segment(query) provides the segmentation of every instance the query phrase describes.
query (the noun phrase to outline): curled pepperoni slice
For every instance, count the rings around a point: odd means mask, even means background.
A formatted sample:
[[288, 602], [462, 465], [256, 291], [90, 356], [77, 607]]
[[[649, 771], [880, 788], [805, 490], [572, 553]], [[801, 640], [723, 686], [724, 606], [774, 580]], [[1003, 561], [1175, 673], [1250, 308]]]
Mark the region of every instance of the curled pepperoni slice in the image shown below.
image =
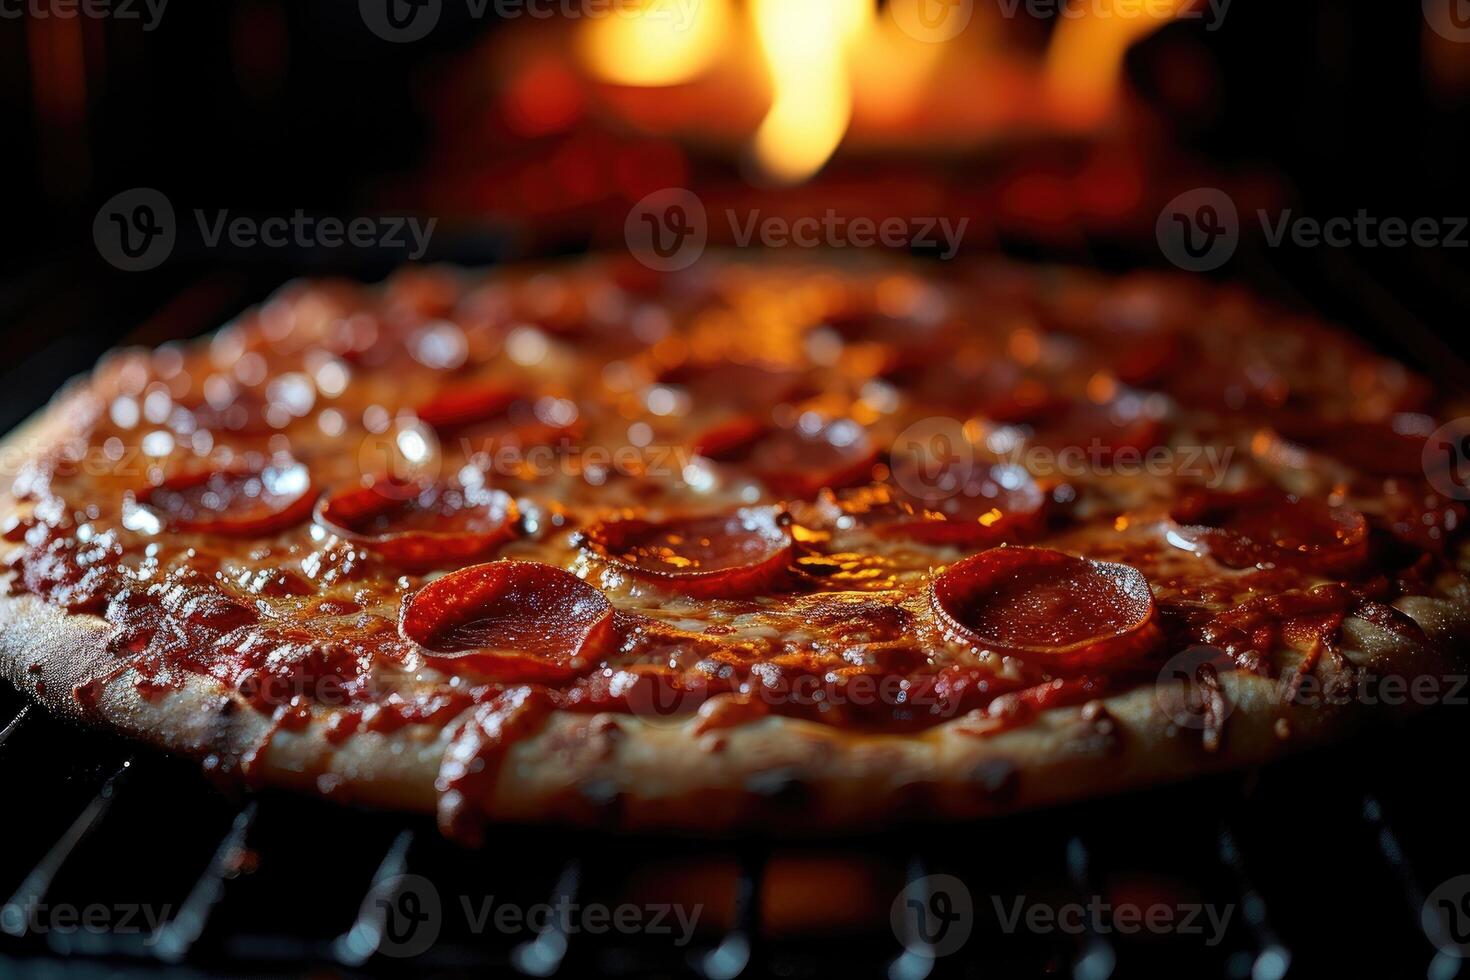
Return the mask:
[[395, 485], [395, 491], [385, 493], [381, 487], [351, 488], [326, 496], [316, 505], [315, 522], [338, 536], [360, 545], [389, 560], [416, 567], [447, 567], [486, 555], [514, 536], [517, 511], [513, 498], [502, 491], [480, 486], [435, 485], [396, 493], [403, 485]]
[[935, 615], [952, 639], [1029, 660], [1051, 671], [1071, 671], [1136, 662], [1151, 653], [1162, 640], [1150, 587], [1143, 575], [1131, 566], [1080, 558], [1045, 549], [1003, 547], [982, 552], [948, 567], [931, 584], [931, 602]]
[[431, 658], [454, 659], [503, 681], [564, 679], [583, 671], [614, 645], [613, 607], [604, 594], [565, 570], [533, 561], [505, 560], [466, 567], [433, 581], [405, 602], [400, 618], [400, 633], [422, 647]]
[[501, 387], [480, 385], [446, 389], [415, 410], [420, 420], [440, 431], [452, 430], [464, 426], [489, 421], [505, 414], [520, 396], [513, 390]]
[[209, 471], [175, 477], [137, 495], [137, 511], [127, 519], [131, 527], [142, 527], [150, 518], [173, 531], [238, 536], [268, 535], [296, 525], [310, 516], [316, 495], [309, 471], [297, 462], [249, 470]]
[[1268, 489], [1234, 494], [1192, 494], [1180, 500], [1170, 516], [1183, 526], [1170, 535], [1172, 542], [1193, 550], [1202, 545], [1220, 563], [1233, 568], [1246, 568], [1266, 563], [1302, 568], [1334, 575], [1347, 575], [1359, 568], [1368, 558], [1367, 522], [1363, 514], [1346, 507], [1333, 507], [1324, 502]]
[[926, 469], [920, 461], [894, 462], [892, 503], [900, 515], [889, 521], [878, 521], [881, 533], [929, 543], [971, 546], [991, 546], [1037, 532], [1044, 523], [1046, 495], [1022, 467], [1010, 465], [981, 465], [968, 460], [955, 461], [938, 469]]
[[783, 575], [791, 558], [792, 536], [774, 508], [751, 508], [730, 514], [656, 522], [633, 519], [600, 523], [586, 530], [584, 549], [638, 579], [701, 598], [724, 598], [754, 594], [767, 589]]
[[814, 426], [781, 427], [764, 424], [750, 418], [737, 418], [705, 432], [695, 443], [695, 452], [714, 461], [744, 467], [776, 493], [789, 498], [804, 499], [813, 497], [824, 488], [839, 489], [868, 482], [878, 458], [877, 450], [863, 428], [850, 420], [837, 420]]

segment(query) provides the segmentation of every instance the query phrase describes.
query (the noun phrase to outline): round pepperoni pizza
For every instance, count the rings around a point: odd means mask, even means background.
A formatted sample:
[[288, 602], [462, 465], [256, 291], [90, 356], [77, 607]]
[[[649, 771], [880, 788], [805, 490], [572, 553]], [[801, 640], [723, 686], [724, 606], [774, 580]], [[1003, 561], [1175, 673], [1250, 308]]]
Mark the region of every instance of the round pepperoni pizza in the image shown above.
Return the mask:
[[1196, 278], [990, 263], [944, 266], [895, 260], [710, 256], [686, 271], [659, 275], [623, 258], [480, 271], [413, 267], [380, 284], [297, 282], [205, 339], [113, 353], [5, 443], [0, 671], [51, 710], [192, 756], [217, 777], [436, 815], [445, 832], [471, 842], [497, 821], [551, 821], [709, 833], [763, 827], [794, 831], [976, 817], [1256, 762], [1340, 736], [1371, 715], [1435, 700], [1385, 696], [1389, 679], [1448, 687], [1460, 666], [1470, 613], [1463, 484], [1451, 450], [1466, 403], [1312, 318]]

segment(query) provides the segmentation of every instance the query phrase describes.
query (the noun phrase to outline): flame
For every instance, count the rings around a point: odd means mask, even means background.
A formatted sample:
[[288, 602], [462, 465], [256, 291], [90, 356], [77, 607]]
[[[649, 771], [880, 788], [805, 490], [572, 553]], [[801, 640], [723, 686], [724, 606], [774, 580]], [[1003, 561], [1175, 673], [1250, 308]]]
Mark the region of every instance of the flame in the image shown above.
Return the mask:
[[580, 38], [584, 63], [601, 79], [614, 83], [635, 86], [664, 86], [677, 84], [698, 76], [714, 63], [731, 22], [729, 0], [696, 0], [692, 3], [675, 0], [643, 0], [637, 9], [610, 16], [585, 20]]
[[1061, 18], [1046, 53], [1045, 82], [1061, 120], [1082, 129], [1092, 128], [1105, 122], [1122, 100], [1124, 56], [1132, 45], [1158, 30], [1193, 4], [1194, 0], [1163, 0], [1159, 3], [1142, 5], [1128, 4], [1126, 9], [1117, 9], [1117, 0], [1100, 9], [1097, 5], [1109, 0], [1095, 0], [1082, 16]]
[[[582, 63], [595, 78], [618, 85], [655, 88], [685, 84], [703, 78], [708, 85], [756, 87], [761, 58], [770, 84], [770, 103], [750, 142], [755, 164], [766, 177], [778, 183], [797, 183], [815, 175], [831, 158], [855, 121], [862, 127], [901, 126], [921, 108], [940, 71], [996, 55], [995, 26], [978, 19], [950, 41], [927, 43], [903, 34], [892, 17], [880, 17], [878, 0], [747, 0], [738, 6], [731, 0], [637, 0], [637, 8], [581, 22], [578, 39]], [[1148, 5], [1129, 0], [1092, 0], [1083, 11], [1059, 18], [1043, 61], [1019, 91], [1036, 96], [1031, 121], [1086, 134], [1106, 124], [1123, 104], [1123, 61], [1131, 46], [1197, 4], [1200, 0], [1156, 0]], [[946, 78], [972, 77], [947, 70]]]
[[851, 118], [853, 102], [848, 55], [852, 44], [872, 26], [877, 10], [871, 0], [753, 0], [751, 8], [758, 38], [772, 78], [773, 101], [751, 144], [758, 164], [769, 177], [782, 183], [795, 183], [812, 175], [824, 165], [839, 145]]

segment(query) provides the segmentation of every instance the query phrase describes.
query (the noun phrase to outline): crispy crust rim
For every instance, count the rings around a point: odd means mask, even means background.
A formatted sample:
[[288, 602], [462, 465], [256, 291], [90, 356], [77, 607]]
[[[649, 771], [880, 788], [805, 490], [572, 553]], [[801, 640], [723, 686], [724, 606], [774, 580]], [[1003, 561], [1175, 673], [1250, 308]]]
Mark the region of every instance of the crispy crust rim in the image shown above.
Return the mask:
[[[699, 735], [693, 719], [658, 722], [630, 715], [552, 712], [538, 732], [513, 744], [487, 797], [470, 803], [492, 821], [557, 823], [712, 834], [762, 828], [795, 835], [865, 829], [897, 819], [954, 820], [1002, 814], [1267, 762], [1297, 750], [1338, 740], [1377, 714], [1414, 712], [1420, 705], [1291, 704], [1279, 680], [1230, 671], [1219, 682], [1231, 706], [1219, 744], [1210, 748], [1198, 729], [1178, 727], [1162, 706], [1170, 685], [1143, 686], [1081, 706], [1043, 710], [1023, 726], [978, 734], [984, 723], [965, 715], [914, 734], [869, 734], [778, 716]], [[439, 771], [463, 718], [441, 728], [414, 724], [392, 733], [356, 733], [339, 744], [328, 739], [323, 708], [300, 730], [284, 731], [211, 678], [191, 675], [179, 689], [145, 698], [133, 670], [117, 673], [105, 646], [110, 628], [99, 616], [67, 613], [30, 595], [0, 595], [0, 676], [58, 715], [105, 727], [224, 771], [243, 771], [249, 783], [326, 795], [346, 802], [428, 813], [440, 806]], [[1446, 598], [1405, 597], [1397, 605], [1423, 628], [1431, 643], [1422, 647], [1353, 617], [1345, 623], [1345, 655], [1357, 666], [1407, 677], [1454, 674], [1470, 636], [1470, 590], [1463, 583]], [[78, 385], [1, 443], [2, 448], [47, 445], [63, 434], [87, 392]], [[85, 704], [72, 693], [85, 684], [92, 690]]]
[[[954, 820], [1001, 814], [1247, 766], [1342, 738], [1380, 710], [1363, 704], [1284, 705], [1279, 681], [1232, 671], [1219, 678], [1232, 707], [1219, 748], [1208, 749], [1198, 730], [1177, 727], [1160, 703], [1163, 688], [1141, 687], [1079, 707], [1048, 709], [1020, 728], [973, 735], [974, 719], [963, 716], [913, 735], [871, 735], [778, 716], [699, 736], [691, 719], [662, 724], [627, 715], [553, 712], [542, 729], [512, 747], [490, 797], [473, 805], [496, 821], [543, 822], [709, 833], [761, 828], [799, 834], [871, 827], [892, 819]], [[70, 615], [29, 596], [0, 597], [0, 675], [57, 714], [109, 728], [170, 751], [214, 762], [226, 771], [245, 760], [249, 783], [328, 795], [346, 802], [423, 812], [435, 810], [440, 765], [459, 723], [440, 728], [418, 725], [390, 733], [358, 733], [338, 745], [327, 739], [324, 715], [298, 731], [272, 731], [270, 719], [236, 700], [207, 678], [192, 675], [181, 688], [151, 699], [139, 693], [132, 670], [99, 684], [85, 710], [71, 692], [105, 671], [107, 625], [95, 616]], [[1449, 672], [1455, 665], [1431, 649], [1397, 644], [1374, 655], [1356, 651], [1364, 663], [1408, 676]], [[1463, 603], [1419, 598], [1407, 610], [1442, 647], [1467, 635]], [[1373, 629], [1357, 620], [1355, 632]]]

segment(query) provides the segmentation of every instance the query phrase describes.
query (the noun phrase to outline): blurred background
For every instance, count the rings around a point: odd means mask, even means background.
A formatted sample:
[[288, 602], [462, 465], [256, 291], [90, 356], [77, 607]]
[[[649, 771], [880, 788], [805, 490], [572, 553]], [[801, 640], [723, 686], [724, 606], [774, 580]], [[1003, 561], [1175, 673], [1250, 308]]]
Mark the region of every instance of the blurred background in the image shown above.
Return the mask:
[[[1457, 1], [1387, 4], [1356, 0], [1199, 0], [719, 0], [219, 0], [193, 4], [116, 0], [91, 16], [50, 0], [6, 0], [0, 20], [0, 121], [7, 135], [0, 275], [0, 431], [32, 412], [62, 381], [119, 340], [150, 342], [211, 328], [293, 275], [333, 272], [374, 279], [406, 259], [403, 248], [207, 247], [194, 225], [194, 209], [250, 216], [412, 214], [438, 219], [427, 257], [474, 264], [623, 246], [623, 223], [632, 204], [660, 187], [690, 187], [713, 213], [730, 207], [767, 214], [970, 218], [963, 248], [1118, 267], [1165, 263], [1154, 229], [1162, 207], [1193, 187], [1222, 188], [1241, 212], [1242, 248], [1217, 274], [1295, 293], [1414, 360], [1448, 357], [1470, 298], [1465, 247], [1259, 248], [1255, 208], [1312, 216], [1445, 217], [1467, 213], [1463, 171], [1470, 113], [1470, 15]], [[138, 187], [159, 189], [178, 212], [179, 239], [166, 261], [145, 272], [123, 272], [100, 257], [92, 232], [101, 207], [116, 195]], [[729, 236], [725, 221], [711, 220], [711, 241]]]

